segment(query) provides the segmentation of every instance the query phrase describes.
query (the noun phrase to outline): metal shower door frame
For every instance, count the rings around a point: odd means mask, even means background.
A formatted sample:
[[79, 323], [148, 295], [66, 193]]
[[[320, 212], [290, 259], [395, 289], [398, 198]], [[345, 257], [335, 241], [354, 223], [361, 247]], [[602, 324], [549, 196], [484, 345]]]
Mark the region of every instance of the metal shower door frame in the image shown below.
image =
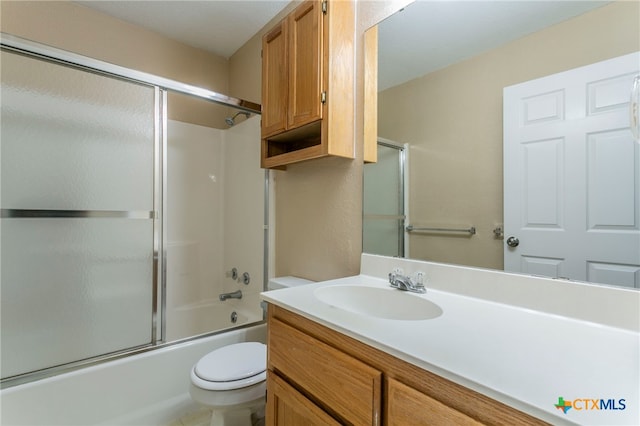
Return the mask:
[[[166, 342], [166, 248], [164, 231], [167, 225], [166, 187], [167, 171], [167, 106], [168, 92], [175, 92], [255, 114], [261, 114], [261, 105], [252, 102], [228, 96], [209, 90], [116, 65], [42, 44], [4, 33], [0, 33], [0, 50], [11, 52], [73, 68], [154, 88], [154, 166], [153, 211], [146, 213], [148, 218], [153, 219], [153, 295], [151, 343], [129, 348], [113, 353], [99, 355], [95, 357], [20, 375], [2, 380], [1, 389], [71, 371], [88, 366], [160, 348], [172, 344]], [[99, 211], [23, 212], [3, 210], [2, 217], [36, 217], [43, 214], [52, 214], [58, 217], [141, 217], [141, 212], [105, 212]], [[265, 171], [265, 224], [264, 287], [268, 277], [268, 238], [269, 172]], [[181, 341], [196, 339], [202, 336], [196, 336]]]

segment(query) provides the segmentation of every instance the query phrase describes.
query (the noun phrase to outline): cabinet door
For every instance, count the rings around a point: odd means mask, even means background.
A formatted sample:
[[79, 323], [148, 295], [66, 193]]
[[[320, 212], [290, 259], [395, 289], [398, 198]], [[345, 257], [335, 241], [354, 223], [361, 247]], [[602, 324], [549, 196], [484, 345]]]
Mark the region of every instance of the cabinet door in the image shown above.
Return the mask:
[[464, 426], [480, 425], [482, 424], [470, 417], [404, 384], [393, 379], [388, 379], [386, 383], [386, 390], [387, 400], [385, 412], [385, 425], [390, 426], [416, 425], [445, 426], [453, 425]]
[[271, 426], [277, 426], [338, 425], [340, 424], [325, 412], [297, 391], [274, 373], [268, 370], [267, 383], [266, 425]]
[[293, 129], [322, 118], [322, 105], [321, 101], [323, 56], [323, 22], [322, 1], [307, 1], [297, 8], [289, 17], [289, 97], [288, 128]]
[[287, 20], [284, 20], [271, 31], [263, 36], [262, 45], [262, 138], [282, 132], [286, 129], [288, 101], [288, 64]]

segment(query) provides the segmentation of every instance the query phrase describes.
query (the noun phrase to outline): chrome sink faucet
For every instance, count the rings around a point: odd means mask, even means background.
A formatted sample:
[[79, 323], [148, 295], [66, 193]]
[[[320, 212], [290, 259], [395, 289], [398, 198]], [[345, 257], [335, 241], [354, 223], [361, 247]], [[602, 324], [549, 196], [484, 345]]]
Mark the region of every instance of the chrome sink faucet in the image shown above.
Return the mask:
[[220, 301], [224, 301], [228, 299], [242, 299], [242, 293], [241, 289], [231, 293], [223, 293], [219, 295], [219, 297]]
[[389, 280], [390, 286], [403, 291], [407, 291], [417, 293], [426, 293], [426, 289], [423, 282], [424, 280], [424, 272], [417, 272], [413, 278], [403, 273], [402, 269], [396, 267], [389, 275]]

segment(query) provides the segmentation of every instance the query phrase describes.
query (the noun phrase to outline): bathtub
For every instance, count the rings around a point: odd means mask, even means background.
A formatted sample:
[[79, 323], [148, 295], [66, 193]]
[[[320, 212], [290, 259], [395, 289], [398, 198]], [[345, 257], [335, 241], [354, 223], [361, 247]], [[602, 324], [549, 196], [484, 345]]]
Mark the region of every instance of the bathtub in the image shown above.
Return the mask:
[[246, 341], [266, 342], [266, 324], [260, 323], [242, 328], [165, 347], [14, 387], [0, 391], [1, 410], [0, 421], [1, 425], [84, 425], [165, 425], [198, 408], [188, 395], [190, 382], [189, 373], [194, 363], [208, 352], [225, 345]]
[[224, 301], [217, 299], [206, 299], [197, 302], [176, 307], [167, 311], [167, 323], [166, 341], [175, 341], [188, 337], [236, 327], [246, 324], [262, 321], [263, 317], [263, 311], [260, 305], [259, 293], [253, 293], [245, 291], [241, 300], [231, 299]]

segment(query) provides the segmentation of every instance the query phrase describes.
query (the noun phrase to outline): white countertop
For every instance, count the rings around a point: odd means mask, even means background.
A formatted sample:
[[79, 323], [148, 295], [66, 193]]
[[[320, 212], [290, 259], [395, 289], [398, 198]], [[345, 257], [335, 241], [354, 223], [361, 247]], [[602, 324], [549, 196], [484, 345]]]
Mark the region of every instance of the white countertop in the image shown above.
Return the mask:
[[[262, 293], [265, 301], [285, 308], [422, 368], [553, 424], [640, 425], [639, 383], [640, 371], [640, 334], [635, 331], [531, 309], [429, 288], [424, 295], [402, 293], [408, 297], [424, 297], [440, 306], [444, 313], [437, 318], [417, 321], [381, 319], [336, 308], [317, 299], [313, 294], [317, 288], [339, 285], [368, 285], [399, 292], [389, 287], [386, 280], [366, 275], [351, 277]], [[576, 400], [615, 400], [616, 409], [592, 410], [593, 403]], [[560, 396], [566, 401], [576, 401], [576, 406], [565, 413], [555, 407]]]

